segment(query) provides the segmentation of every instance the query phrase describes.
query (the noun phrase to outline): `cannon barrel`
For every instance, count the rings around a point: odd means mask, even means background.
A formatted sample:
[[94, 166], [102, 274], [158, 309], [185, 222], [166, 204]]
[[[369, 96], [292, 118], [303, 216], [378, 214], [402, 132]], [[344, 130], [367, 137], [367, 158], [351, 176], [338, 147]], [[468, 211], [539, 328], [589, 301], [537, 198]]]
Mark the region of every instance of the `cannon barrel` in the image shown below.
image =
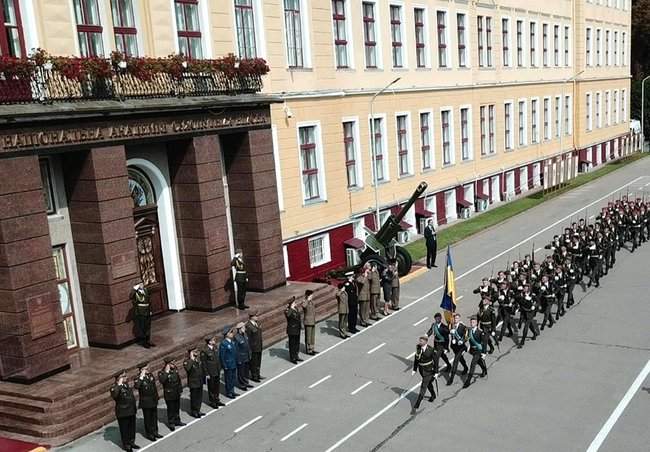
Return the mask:
[[375, 235], [376, 240], [385, 246], [388, 246], [391, 241], [397, 237], [397, 233], [401, 230], [400, 223], [408, 211], [420, 196], [424, 193], [428, 186], [426, 182], [422, 181], [418, 186], [410, 198], [396, 215], [391, 214], [384, 224], [379, 229]]

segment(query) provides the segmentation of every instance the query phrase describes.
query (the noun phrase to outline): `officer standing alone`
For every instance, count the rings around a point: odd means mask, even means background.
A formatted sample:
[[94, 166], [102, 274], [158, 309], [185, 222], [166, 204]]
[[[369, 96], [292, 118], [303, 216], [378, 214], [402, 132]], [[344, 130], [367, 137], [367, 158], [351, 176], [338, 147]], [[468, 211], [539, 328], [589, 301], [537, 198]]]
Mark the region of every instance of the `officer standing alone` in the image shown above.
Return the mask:
[[427, 268], [438, 267], [435, 263], [437, 250], [437, 236], [435, 228], [433, 224], [433, 219], [429, 219], [426, 226], [424, 230], [424, 237], [426, 242], [427, 254], [426, 263], [427, 261]]
[[135, 334], [137, 342], [141, 345], [146, 348], [154, 347], [155, 345], [150, 341], [151, 329], [151, 321], [152, 311], [150, 301], [150, 295], [148, 291], [144, 286], [143, 283], [139, 283], [133, 287], [132, 299], [134, 310]]
[[248, 307], [245, 303], [248, 279], [246, 266], [243, 257], [242, 249], [237, 249], [235, 255], [231, 261], [231, 265], [236, 293], [237, 309], [247, 309]]

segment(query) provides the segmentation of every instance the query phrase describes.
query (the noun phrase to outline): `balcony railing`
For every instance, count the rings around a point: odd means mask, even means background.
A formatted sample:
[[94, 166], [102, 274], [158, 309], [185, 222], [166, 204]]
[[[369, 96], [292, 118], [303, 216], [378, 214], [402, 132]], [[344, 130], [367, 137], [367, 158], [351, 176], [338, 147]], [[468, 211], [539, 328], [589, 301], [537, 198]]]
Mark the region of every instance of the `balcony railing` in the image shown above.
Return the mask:
[[270, 70], [263, 59], [238, 60], [232, 55], [216, 60], [187, 60], [177, 54], [166, 58], [128, 58], [115, 53], [108, 59], [99, 58], [51, 57], [41, 50], [28, 58], [0, 57], [0, 104], [33, 103], [47, 103], [67, 101], [100, 100], [118, 100], [147, 98], [234, 95], [259, 92], [262, 88], [262, 76]]

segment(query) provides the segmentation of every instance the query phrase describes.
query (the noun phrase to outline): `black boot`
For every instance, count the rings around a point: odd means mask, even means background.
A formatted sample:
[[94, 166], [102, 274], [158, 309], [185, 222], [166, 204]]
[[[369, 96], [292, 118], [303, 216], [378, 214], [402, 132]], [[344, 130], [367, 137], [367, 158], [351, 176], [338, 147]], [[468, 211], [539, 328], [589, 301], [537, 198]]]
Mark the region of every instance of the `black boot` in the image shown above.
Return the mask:
[[419, 409], [421, 402], [423, 398], [422, 396], [418, 396], [418, 397], [414, 406], [415, 411], [416, 410]]

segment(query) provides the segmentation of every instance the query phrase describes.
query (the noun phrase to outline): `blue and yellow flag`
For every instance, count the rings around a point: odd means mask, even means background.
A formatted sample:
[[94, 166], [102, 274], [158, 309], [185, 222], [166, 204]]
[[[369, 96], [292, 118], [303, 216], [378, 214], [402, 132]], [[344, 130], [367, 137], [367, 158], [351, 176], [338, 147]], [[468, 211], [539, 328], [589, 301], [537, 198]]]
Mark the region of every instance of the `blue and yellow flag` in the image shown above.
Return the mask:
[[440, 306], [444, 311], [444, 316], [447, 323], [450, 323], [452, 319], [452, 315], [456, 309], [456, 298], [455, 279], [451, 255], [449, 246], [448, 245], [447, 254], [447, 258], [444, 289], [442, 300]]

